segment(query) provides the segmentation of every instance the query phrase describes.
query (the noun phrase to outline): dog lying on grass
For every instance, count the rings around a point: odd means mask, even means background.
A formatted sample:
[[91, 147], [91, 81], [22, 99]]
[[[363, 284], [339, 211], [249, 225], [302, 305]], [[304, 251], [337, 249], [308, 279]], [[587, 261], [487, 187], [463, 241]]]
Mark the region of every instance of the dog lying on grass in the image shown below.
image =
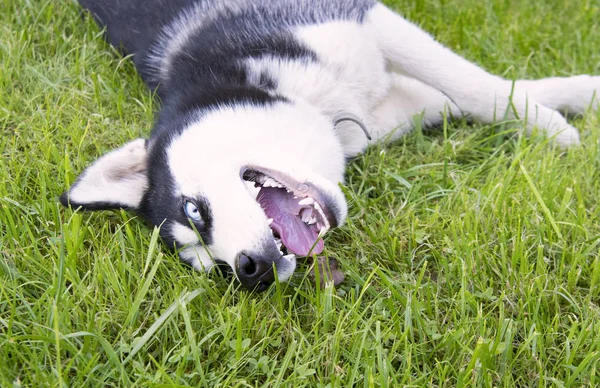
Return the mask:
[[600, 77], [582, 76], [513, 82], [490, 74], [437, 43], [431, 36], [375, 0], [79, 0], [103, 28], [109, 42], [130, 55], [149, 88], [156, 90], [163, 103], [150, 138], [134, 140], [96, 160], [61, 197], [62, 204], [87, 210], [132, 209], [160, 228], [162, 240], [178, 251], [182, 260], [199, 270], [209, 270], [217, 261], [226, 262], [246, 289], [266, 289], [276, 277], [285, 282], [294, 273], [296, 258], [320, 253], [324, 249], [323, 234], [344, 222], [348, 206], [338, 184], [343, 181], [345, 162], [379, 139], [396, 139], [412, 129], [414, 115], [421, 115], [424, 125], [434, 126], [448, 117], [465, 117], [483, 123], [493, 123], [497, 117], [522, 120], [527, 131], [540, 127], [562, 147], [579, 144], [579, 134], [559, 112], [583, 114], [600, 88]]

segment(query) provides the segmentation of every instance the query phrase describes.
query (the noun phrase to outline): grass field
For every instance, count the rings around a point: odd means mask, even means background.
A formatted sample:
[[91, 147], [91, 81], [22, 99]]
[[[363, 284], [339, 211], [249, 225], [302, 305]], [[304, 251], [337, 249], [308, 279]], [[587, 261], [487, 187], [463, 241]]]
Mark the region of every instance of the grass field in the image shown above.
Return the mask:
[[[345, 191], [351, 208], [347, 225], [327, 236], [326, 253], [338, 258], [347, 277], [341, 287], [317, 289], [307, 276], [309, 266], [302, 264], [289, 284], [279, 284], [258, 295], [240, 291], [237, 281], [215, 274], [193, 272], [162, 246], [155, 233], [133, 215], [123, 212], [75, 213], [58, 205], [58, 197], [84, 167], [101, 154], [135, 137], [148, 135], [157, 105], [128, 60], [120, 58], [105, 43], [93, 22], [79, 18], [77, 5], [69, 1], [1, 0], [0, 5], [0, 363], [0, 386], [220, 386], [224, 387], [477, 386], [593, 387], [600, 384], [600, 172], [600, 114], [594, 112], [573, 121], [582, 136], [582, 147], [561, 152], [542, 139], [519, 139], [508, 125], [472, 126], [461, 122], [423, 133], [418, 130], [394, 145], [372, 148], [349, 165]], [[461, 54], [495, 73], [512, 79], [600, 72], [600, 7], [595, 0], [550, 1], [392, 0], [387, 2]]]

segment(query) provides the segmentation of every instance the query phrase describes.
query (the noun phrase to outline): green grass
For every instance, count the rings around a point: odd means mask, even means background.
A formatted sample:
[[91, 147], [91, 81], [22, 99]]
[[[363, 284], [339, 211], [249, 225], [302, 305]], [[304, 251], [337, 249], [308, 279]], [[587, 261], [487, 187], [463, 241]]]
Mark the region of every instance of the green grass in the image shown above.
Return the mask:
[[[138, 77], [130, 61], [121, 58], [104, 43], [95, 24], [80, 18], [77, 6], [69, 1], [5, 0], [0, 5], [0, 309], [0, 386], [309, 386], [338, 387], [361, 386], [522, 386], [591, 387], [599, 385], [600, 349], [600, 184], [599, 113], [593, 112], [573, 122], [582, 134], [583, 147], [563, 152], [539, 139], [516, 138], [515, 131], [501, 126], [471, 126], [459, 122], [431, 132], [416, 131], [396, 144], [371, 149], [350, 164], [345, 190], [351, 208], [347, 225], [328, 235], [326, 253], [338, 258], [347, 278], [341, 287], [317, 289], [307, 277], [308, 265], [301, 265], [289, 284], [280, 284], [257, 296], [240, 291], [237, 283], [216, 273], [206, 275], [190, 270], [160, 244], [155, 233], [133, 215], [122, 212], [75, 213], [58, 205], [57, 197], [85, 166], [101, 154], [126, 141], [149, 133], [157, 105]], [[449, 0], [397, 0], [388, 2], [455, 50], [494, 73], [513, 78], [589, 73], [600, 74], [600, 7], [596, 1], [576, 0], [565, 2]]]

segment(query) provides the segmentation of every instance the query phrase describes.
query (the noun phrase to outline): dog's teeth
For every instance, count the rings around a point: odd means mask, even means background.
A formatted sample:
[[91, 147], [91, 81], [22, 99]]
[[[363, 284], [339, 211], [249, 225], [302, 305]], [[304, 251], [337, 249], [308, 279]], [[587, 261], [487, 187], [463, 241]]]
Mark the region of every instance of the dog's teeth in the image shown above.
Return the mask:
[[330, 228], [330, 225], [325, 214], [320, 206], [316, 201], [313, 206], [317, 210], [320, 217], [323, 222], [324, 223], [322, 227], [327, 230]]
[[316, 217], [313, 216], [313, 218], [312, 216], [308, 222], [309, 225], [311, 225], [315, 224], [317, 220], [316, 221]]
[[311, 220], [312, 216], [312, 213], [310, 211], [306, 211], [302, 213], [302, 221], [306, 223], [307, 223]]
[[274, 187], [279, 188], [283, 187], [283, 186], [271, 178], [268, 178], [264, 181], [263, 186], [266, 187]]
[[310, 198], [311, 197], [307, 197], [298, 202], [298, 204], [301, 206], [306, 206], [311, 205], [315, 203], [314, 199]]
[[269, 218], [267, 221], [268, 226], [270, 226], [272, 224], [273, 220], [273, 218]]
[[289, 254], [282, 257], [288, 261], [291, 261], [295, 259], [295, 255], [293, 254]]

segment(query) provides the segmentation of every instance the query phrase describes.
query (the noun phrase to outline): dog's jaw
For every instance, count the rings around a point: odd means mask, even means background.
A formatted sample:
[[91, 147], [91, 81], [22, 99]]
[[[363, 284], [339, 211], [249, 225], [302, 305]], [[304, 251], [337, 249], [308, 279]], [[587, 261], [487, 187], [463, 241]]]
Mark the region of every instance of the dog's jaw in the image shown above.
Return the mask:
[[300, 177], [295, 177], [277, 170], [255, 166], [246, 166], [240, 174], [243, 180], [253, 185], [246, 185], [250, 193], [254, 196], [269, 219], [267, 223], [273, 231], [275, 236], [280, 238], [288, 252], [303, 256], [321, 253], [324, 247], [322, 236], [330, 229], [338, 226], [344, 221], [346, 214], [346, 203], [342, 194], [338, 187], [317, 176], [306, 172]]
[[300, 180], [288, 174], [271, 168], [249, 165], [244, 168], [241, 175], [244, 180], [250, 180], [265, 186], [270, 181], [269, 186], [284, 188], [298, 198], [301, 202], [305, 199], [305, 203], [300, 203], [301, 206], [308, 206], [312, 208], [316, 211], [317, 215], [326, 231], [341, 225], [346, 217], [346, 209], [339, 205], [346, 203], [340, 190], [333, 187], [320, 187], [323, 186], [332, 186], [315, 175], [311, 180], [306, 173]]
[[[228, 263], [237, 274], [236, 261], [241, 253], [250, 252], [262, 257], [268, 257], [276, 265], [280, 282], [288, 280], [295, 268], [295, 256], [277, 244], [269, 226], [269, 218], [253, 196], [249, 194], [244, 181], [244, 171], [253, 171], [273, 178], [299, 195], [299, 201], [306, 199], [304, 205], [314, 211], [319, 240], [328, 229], [341, 225], [346, 217], [347, 205], [338, 184], [342, 181], [345, 161], [340, 143], [335, 135], [332, 122], [311, 106], [301, 103], [279, 103], [273, 106], [251, 106], [223, 107], [203, 115], [172, 139], [166, 150], [166, 160], [175, 185], [174, 198], [202, 196], [210, 207], [213, 223], [209, 245], [189, 244], [181, 251], [181, 258], [197, 268], [209, 267], [206, 251], [214, 258]], [[307, 224], [312, 220], [305, 210]], [[177, 237], [173, 235], [180, 246], [185, 246]], [[303, 250], [302, 256], [310, 252]]]

